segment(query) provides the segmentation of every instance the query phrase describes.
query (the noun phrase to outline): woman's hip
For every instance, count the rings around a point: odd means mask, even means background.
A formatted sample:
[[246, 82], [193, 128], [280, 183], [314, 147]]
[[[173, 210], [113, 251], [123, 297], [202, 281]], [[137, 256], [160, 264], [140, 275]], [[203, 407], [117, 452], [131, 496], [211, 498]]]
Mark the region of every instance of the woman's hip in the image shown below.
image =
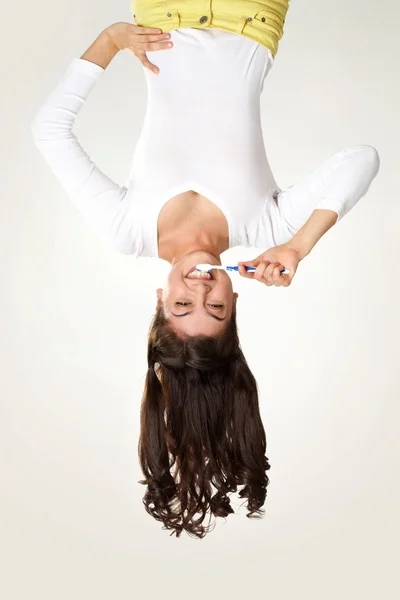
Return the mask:
[[165, 31], [182, 28], [195, 28], [199, 29], [216, 28], [228, 31], [247, 37], [268, 48], [274, 57], [277, 53], [279, 42], [283, 34], [283, 29], [289, 0], [260, 0], [256, 2], [251, 0], [155, 0], [131, 0], [131, 7], [136, 25], [151, 27], [158, 27]]

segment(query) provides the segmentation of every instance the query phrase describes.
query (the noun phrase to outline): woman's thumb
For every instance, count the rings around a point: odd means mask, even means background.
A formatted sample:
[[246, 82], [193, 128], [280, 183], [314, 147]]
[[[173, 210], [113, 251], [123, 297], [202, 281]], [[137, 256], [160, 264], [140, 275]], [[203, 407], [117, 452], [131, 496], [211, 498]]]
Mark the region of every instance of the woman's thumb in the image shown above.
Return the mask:
[[256, 266], [256, 260], [250, 260], [248, 261], [242, 261], [238, 262], [238, 265], [241, 266]]

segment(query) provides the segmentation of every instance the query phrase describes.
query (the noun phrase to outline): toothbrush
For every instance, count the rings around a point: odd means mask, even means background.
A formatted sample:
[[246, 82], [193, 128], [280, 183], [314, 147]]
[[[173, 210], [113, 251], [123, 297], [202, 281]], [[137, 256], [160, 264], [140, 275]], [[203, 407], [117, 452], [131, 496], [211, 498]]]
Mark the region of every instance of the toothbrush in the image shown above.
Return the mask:
[[[202, 271], [208, 272], [212, 270], [213, 269], [217, 269], [227, 271], [234, 271], [238, 272], [240, 267], [236, 266], [227, 266], [217, 265], [203, 264], [199, 264], [195, 266], [197, 270]], [[253, 272], [257, 269], [254, 267], [245, 267], [246, 271], [251, 272]], [[284, 270], [281, 270], [281, 274], [288, 274], [291, 272], [290, 271], [286, 269], [282, 269]]]

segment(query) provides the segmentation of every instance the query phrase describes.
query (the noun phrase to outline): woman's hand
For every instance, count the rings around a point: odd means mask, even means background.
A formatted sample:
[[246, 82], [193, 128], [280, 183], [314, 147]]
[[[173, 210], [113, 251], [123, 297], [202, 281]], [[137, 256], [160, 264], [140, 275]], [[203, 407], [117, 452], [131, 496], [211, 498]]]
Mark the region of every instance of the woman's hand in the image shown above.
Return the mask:
[[159, 72], [158, 67], [152, 64], [148, 59], [146, 55], [146, 51], [152, 51], [169, 49], [173, 45], [170, 41], [170, 35], [162, 33], [161, 29], [143, 27], [123, 22], [119, 22], [112, 25], [105, 30], [110, 37], [114, 45], [120, 50], [127, 50], [134, 54], [140, 61], [144, 67], [148, 68], [155, 73]]
[[[268, 250], [253, 260], [249, 261], [239, 262], [239, 274], [246, 278], [255, 279], [268, 286], [287, 287], [290, 285], [297, 270], [298, 265], [301, 259], [300, 254], [297, 250], [284, 244], [279, 246], [274, 247]], [[257, 267], [255, 272], [247, 272], [245, 266]], [[281, 274], [282, 269], [286, 269], [291, 272], [287, 274]]]

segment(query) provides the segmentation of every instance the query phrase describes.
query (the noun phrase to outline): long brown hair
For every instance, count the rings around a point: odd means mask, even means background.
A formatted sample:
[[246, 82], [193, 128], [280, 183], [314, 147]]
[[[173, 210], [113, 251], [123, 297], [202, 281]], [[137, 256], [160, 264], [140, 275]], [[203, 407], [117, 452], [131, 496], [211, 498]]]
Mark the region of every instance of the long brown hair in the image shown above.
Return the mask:
[[[266, 512], [261, 508], [265, 502], [269, 480], [266, 473], [270, 466], [266, 455], [266, 436], [259, 410], [257, 384], [240, 348], [235, 312], [221, 335], [214, 337], [199, 336], [182, 338], [172, 331], [160, 305], [152, 320], [148, 342], [148, 367], [141, 407], [140, 437], [138, 450], [140, 464], [145, 477], [140, 483], [148, 486], [143, 501], [146, 511], [179, 538], [182, 531], [202, 539], [210, 530], [211, 513], [216, 517], [226, 517], [233, 512], [227, 493], [236, 492], [238, 484], [244, 486], [238, 496], [247, 499], [248, 517], [261, 518]], [[210, 517], [208, 526], [202, 524], [208, 511]], [[212, 486], [217, 490], [214, 496]]]

